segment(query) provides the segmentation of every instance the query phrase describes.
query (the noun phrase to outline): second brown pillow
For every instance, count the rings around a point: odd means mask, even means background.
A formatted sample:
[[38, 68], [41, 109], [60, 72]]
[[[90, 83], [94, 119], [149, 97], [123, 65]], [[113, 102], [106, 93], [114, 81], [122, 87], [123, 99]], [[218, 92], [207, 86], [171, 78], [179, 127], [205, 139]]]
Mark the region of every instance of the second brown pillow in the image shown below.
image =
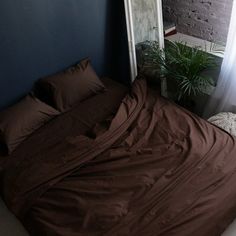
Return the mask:
[[77, 103], [87, 98], [96, 93], [103, 91], [105, 88], [103, 84], [98, 77], [91, 65], [89, 59], [84, 59], [78, 64], [68, 69], [63, 72], [43, 78], [37, 81], [35, 85], [35, 90], [36, 94], [40, 99], [62, 112], [66, 111], [70, 109]]
[[56, 116], [57, 116], [61, 113], [53, 108], [42, 102], [31, 94], [30, 94], [17, 103], [5, 110], [0, 113], [0, 143], [6, 146], [9, 154], [21, 143], [31, 134], [46, 123]]

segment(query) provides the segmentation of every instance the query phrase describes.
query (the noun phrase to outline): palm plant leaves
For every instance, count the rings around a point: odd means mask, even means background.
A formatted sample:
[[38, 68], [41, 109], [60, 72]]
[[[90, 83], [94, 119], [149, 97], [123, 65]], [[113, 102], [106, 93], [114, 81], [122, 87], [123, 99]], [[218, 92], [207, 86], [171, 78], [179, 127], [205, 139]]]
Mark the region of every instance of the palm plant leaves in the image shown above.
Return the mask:
[[145, 52], [145, 57], [146, 65], [152, 67], [157, 68], [161, 68], [160, 72], [160, 76], [165, 76], [176, 81], [178, 86], [178, 99], [188, 96], [200, 94], [206, 87], [213, 84], [212, 77], [203, 76], [202, 73], [206, 68], [212, 68], [216, 66], [215, 58], [211, 55], [204, 51], [200, 50], [197, 47], [193, 48], [189, 47], [185, 44], [180, 42], [169, 42], [168, 40], [166, 47], [163, 51], [159, 49], [158, 42], [148, 42], [148, 46]]

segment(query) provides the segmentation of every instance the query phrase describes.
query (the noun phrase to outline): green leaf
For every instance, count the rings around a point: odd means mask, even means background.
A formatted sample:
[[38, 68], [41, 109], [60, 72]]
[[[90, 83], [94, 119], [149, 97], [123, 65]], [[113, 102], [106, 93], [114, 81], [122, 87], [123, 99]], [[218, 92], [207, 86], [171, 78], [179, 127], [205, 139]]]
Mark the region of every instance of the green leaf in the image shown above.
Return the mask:
[[197, 47], [193, 48], [187, 46], [186, 43], [180, 42], [173, 42], [167, 41], [166, 46], [164, 50], [160, 50], [159, 47], [158, 42], [147, 42], [147, 48], [145, 51], [145, 63], [151, 67], [149, 68], [154, 68], [159, 69], [160, 76], [165, 76], [176, 81], [178, 86], [178, 99], [187, 96], [196, 95], [202, 92], [204, 88], [206, 88], [214, 83], [211, 77], [203, 76], [202, 73], [206, 68], [212, 68], [216, 67], [216, 62], [214, 57], [205, 51], [200, 50]]

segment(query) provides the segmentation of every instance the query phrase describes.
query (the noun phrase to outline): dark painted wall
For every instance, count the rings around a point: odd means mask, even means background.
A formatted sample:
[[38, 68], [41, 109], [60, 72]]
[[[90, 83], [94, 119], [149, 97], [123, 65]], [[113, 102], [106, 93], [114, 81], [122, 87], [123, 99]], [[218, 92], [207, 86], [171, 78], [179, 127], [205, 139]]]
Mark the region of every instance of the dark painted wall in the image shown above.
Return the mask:
[[128, 81], [129, 77], [127, 40], [125, 26], [125, 19], [123, 5], [123, 1], [97, 0], [21, 0], [2, 0], [0, 3], [0, 109], [12, 103], [25, 94], [31, 89], [34, 81], [41, 77], [58, 71], [68, 66], [73, 64], [82, 58], [89, 56], [95, 68], [99, 75], [107, 75], [119, 80]]

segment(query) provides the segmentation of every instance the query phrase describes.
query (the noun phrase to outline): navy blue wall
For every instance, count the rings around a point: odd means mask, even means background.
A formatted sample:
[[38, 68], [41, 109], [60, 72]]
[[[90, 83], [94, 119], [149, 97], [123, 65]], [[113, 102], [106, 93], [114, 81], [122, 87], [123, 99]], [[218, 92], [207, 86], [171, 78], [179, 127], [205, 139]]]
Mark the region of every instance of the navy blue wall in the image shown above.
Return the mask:
[[96, 70], [99, 75], [107, 75], [119, 80], [128, 82], [129, 76], [127, 41], [126, 34], [123, 1], [100, 0], [21, 0], [1, 0], [0, 5], [0, 109], [12, 103], [28, 92], [31, 88], [34, 81], [43, 76], [59, 71], [64, 68], [75, 63], [82, 58], [89, 56]]

